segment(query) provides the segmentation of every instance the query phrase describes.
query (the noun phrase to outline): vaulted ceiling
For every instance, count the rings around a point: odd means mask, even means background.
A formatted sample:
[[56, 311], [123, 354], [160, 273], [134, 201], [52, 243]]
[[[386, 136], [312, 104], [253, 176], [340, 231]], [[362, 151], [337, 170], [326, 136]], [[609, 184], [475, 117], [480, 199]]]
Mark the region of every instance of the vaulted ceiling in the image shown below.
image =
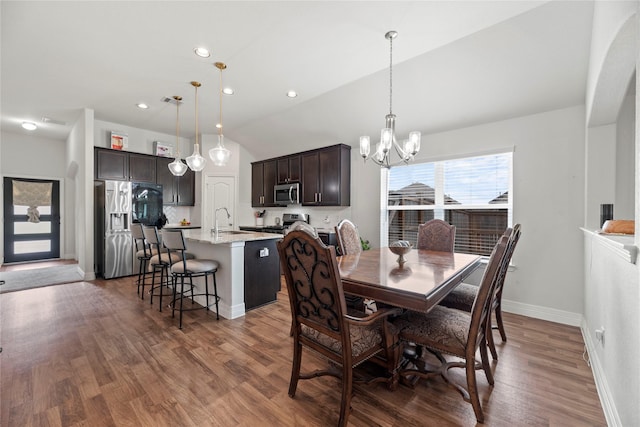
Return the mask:
[[[175, 133], [175, 107], [161, 98], [182, 95], [182, 136], [194, 137], [194, 91], [189, 82], [196, 79], [204, 84], [199, 91], [201, 132], [213, 134], [219, 111], [219, 76], [213, 62], [225, 61], [224, 85], [233, 87], [236, 93], [223, 99], [225, 136], [262, 158], [338, 143], [357, 145], [359, 135], [370, 134], [375, 141], [389, 109], [389, 43], [383, 36], [390, 29], [399, 33], [393, 44], [393, 106], [399, 135], [414, 130], [429, 133], [550, 110], [584, 103], [591, 34], [593, 2], [569, 1], [392, 1], [218, 2], [113, 2], [1, 1], [1, 100], [3, 132], [23, 132], [19, 124], [24, 120], [36, 121], [40, 137], [65, 139], [82, 108], [94, 109], [96, 119], [171, 134]], [[211, 58], [198, 58], [192, 51], [199, 45], [212, 50]], [[292, 100], [284, 94], [294, 88], [300, 95]], [[148, 111], [136, 108], [138, 102], [148, 103]], [[43, 116], [54, 120], [43, 124]]]

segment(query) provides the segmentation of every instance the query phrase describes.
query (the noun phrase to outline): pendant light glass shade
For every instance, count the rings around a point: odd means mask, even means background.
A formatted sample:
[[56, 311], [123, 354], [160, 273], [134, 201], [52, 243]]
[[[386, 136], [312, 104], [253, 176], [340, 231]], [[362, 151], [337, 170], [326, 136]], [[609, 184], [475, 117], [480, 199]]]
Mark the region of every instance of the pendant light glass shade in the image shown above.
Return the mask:
[[179, 128], [179, 108], [182, 97], [178, 96], [172, 96], [176, 103], [176, 145], [177, 147], [175, 160], [169, 164], [168, 167], [173, 176], [183, 176], [186, 172], [188, 168], [186, 164], [183, 163], [180, 157], [180, 151]]
[[219, 132], [218, 139], [218, 144], [213, 148], [209, 150], [209, 155], [215, 166], [225, 166], [228, 162], [231, 156], [231, 151], [224, 146], [224, 137], [222, 133], [222, 99], [223, 95], [222, 74], [222, 70], [226, 68], [226, 64], [217, 61], [214, 65], [220, 70], [220, 87], [219, 91], [220, 101], [220, 119], [218, 125]]
[[195, 89], [195, 131], [196, 129], [195, 138], [194, 149], [192, 155], [186, 158], [187, 164], [192, 171], [198, 172], [203, 170], [206, 162], [206, 159], [200, 154], [200, 150], [198, 140], [199, 135], [198, 120], [198, 94], [197, 96], [198, 88], [202, 85], [198, 82], [192, 81], [191, 84]]

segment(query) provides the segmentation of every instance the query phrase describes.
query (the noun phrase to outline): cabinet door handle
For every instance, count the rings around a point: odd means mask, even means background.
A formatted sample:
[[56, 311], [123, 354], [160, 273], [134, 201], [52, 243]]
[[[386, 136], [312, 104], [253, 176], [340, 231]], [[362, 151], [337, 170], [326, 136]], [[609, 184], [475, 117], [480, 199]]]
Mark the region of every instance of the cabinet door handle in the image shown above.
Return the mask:
[[322, 201], [322, 193], [318, 193], [319, 199], [318, 201], [321, 203]]

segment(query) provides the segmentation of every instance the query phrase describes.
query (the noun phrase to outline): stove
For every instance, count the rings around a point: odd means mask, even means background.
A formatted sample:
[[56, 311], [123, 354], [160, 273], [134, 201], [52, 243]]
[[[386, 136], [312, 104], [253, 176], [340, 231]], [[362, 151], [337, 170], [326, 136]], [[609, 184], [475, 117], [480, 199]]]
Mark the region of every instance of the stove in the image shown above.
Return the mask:
[[294, 223], [297, 221], [303, 221], [309, 223], [309, 214], [293, 213], [284, 213], [281, 221], [282, 225], [249, 226], [240, 226], [239, 229], [246, 231], [251, 231], [280, 234], [285, 234], [287, 229]]

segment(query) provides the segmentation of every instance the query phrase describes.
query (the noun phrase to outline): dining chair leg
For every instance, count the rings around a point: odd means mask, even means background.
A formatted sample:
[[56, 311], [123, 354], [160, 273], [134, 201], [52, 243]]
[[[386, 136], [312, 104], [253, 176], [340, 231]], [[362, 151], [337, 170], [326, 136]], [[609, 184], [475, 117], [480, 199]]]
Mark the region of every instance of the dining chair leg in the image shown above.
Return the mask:
[[342, 427], [347, 425], [347, 421], [350, 413], [351, 407], [352, 386], [353, 380], [353, 370], [350, 366], [346, 366], [343, 362], [342, 377], [342, 395], [340, 413], [340, 417], [338, 423], [339, 426]]
[[486, 341], [489, 348], [491, 352], [492, 357], [494, 360], [498, 360], [498, 356], [496, 348], [492, 330], [493, 330], [491, 319], [490, 315], [487, 321], [487, 326], [485, 330]]
[[292, 370], [289, 388], [288, 395], [293, 398], [295, 395], [299, 378], [300, 378], [301, 359], [302, 353], [302, 345], [296, 342], [294, 345], [294, 351], [292, 363]]
[[501, 305], [499, 302], [495, 309], [495, 312], [497, 327], [500, 333], [502, 341], [505, 342], [507, 341], [507, 338], [503, 322], [501, 309]]
[[483, 413], [479, 399], [475, 371], [475, 360], [472, 358], [467, 360], [465, 365], [467, 380], [467, 389], [469, 396], [470, 404], [471, 402], [478, 423], [484, 423], [484, 418]]

